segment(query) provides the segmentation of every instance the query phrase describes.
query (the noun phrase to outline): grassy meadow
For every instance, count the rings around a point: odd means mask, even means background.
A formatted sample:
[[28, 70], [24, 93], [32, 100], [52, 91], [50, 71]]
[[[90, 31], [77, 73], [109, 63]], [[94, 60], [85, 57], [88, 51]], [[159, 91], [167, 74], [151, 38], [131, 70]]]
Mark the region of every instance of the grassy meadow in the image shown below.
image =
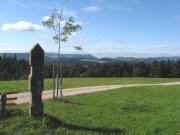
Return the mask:
[[[65, 101], [64, 104], [57, 100], [50, 100], [44, 101], [45, 115], [41, 117], [37, 118], [32, 118], [28, 117], [28, 104], [19, 105], [13, 106], [8, 107], [7, 113], [8, 117], [0, 117], [0, 135], [7, 135], [9, 134], [18, 135], [77, 135], [122, 135], [179, 135], [180, 133], [180, 85], [175, 85], [173, 86], [154, 86], [122, 88], [109, 91], [65, 97]], [[150, 83], [154, 82], [153, 78]]]
[[[110, 85], [127, 84], [145, 83], [160, 83], [173, 82], [180, 81], [180, 78], [132, 78], [128, 77], [130, 78], [64, 78], [63, 81], [63, 88], [73, 88], [91, 86], [95, 86]], [[0, 81], [0, 91], [11, 91], [24, 92], [29, 91], [28, 86], [28, 80], [20, 80], [16, 81]], [[45, 79], [44, 82], [45, 88], [43, 89], [47, 90], [51, 90], [53, 85], [53, 80], [51, 79]]]

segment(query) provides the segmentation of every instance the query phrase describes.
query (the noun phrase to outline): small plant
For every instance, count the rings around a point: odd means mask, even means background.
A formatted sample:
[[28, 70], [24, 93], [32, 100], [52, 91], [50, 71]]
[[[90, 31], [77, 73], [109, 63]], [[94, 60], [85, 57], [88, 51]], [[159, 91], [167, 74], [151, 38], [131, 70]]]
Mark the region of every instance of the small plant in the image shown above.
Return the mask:
[[[54, 32], [53, 39], [58, 46], [57, 66], [56, 82], [56, 86], [57, 95], [58, 97], [58, 89], [59, 71], [59, 65], [60, 65], [60, 96], [62, 100], [62, 63], [60, 64], [60, 53], [61, 43], [66, 42], [67, 42], [70, 36], [76, 31], [81, 29], [81, 27], [80, 25], [75, 23], [74, 18], [72, 16], [66, 19], [63, 16], [64, 6], [67, 1], [68, 0], [66, 0], [62, 7], [60, 11], [58, 11], [55, 7], [53, 10], [50, 17], [48, 17], [48, 19], [42, 22], [44, 26], [49, 28], [50, 29]], [[80, 46], [75, 46], [73, 47], [77, 50], [82, 50], [82, 47]]]

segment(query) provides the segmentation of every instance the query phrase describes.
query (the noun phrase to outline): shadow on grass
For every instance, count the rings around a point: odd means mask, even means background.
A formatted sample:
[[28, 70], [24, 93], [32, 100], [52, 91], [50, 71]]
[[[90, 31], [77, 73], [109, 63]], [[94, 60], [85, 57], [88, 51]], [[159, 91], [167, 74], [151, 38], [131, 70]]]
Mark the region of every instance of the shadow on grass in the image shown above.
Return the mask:
[[85, 105], [77, 102], [72, 102], [74, 101], [64, 99], [63, 102], [65, 103], [77, 105]]
[[121, 107], [122, 110], [126, 112], [141, 112], [139, 113], [148, 112], [153, 112], [158, 109], [152, 106], [146, 105], [142, 105], [130, 104], [132, 105], [128, 105]]
[[[110, 129], [102, 127], [90, 127], [82, 126], [66, 123], [55, 117], [48, 114], [44, 114], [44, 115], [40, 117], [36, 117], [34, 118], [38, 121], [31, 121], [33, 120], [29, 117], [24, 116], [26, 117], [20, 120], [22, 121], [13, 128], [13, 132], [18, 131], [22, 128], [27, 128], [28, 126], [29, 130], [31, 128], [35, 129], [36, 128], [40, 128], [42, 123], [41, 122], [45, 120], [44, 126], [52, 130], [56, 129], [60, 127], [66, 128], [70, 130], [85, 131], [91, 132], [95, 132], [103, 134], [112, 134], [116, 135], [125, 134], [125, 130], [119, 129]], [[24, 112], [22, 110], [18, 109], [8, 109], [4, 115], [0, 115], [0, 120], [5, 120], [11, 117], [20, 116], [20, 115], [24, 115]], [[1, 131], [0, 134], [1, 135]]]
[[75, 125], [71, 124], [65, 123], [57, 118], [47, 114], [46, 114], [42, 117], [45, 117], [47, 120], [47, 127], [51, 129], [56, 129], [60, 126], [71, 130], [80, 130], [85, 131], [96, 132], [106, 134], [125, 134], [125, 131], [121, 129], [109, 129], [102, 127], [97, 128], [95, 127], [88, 127]]
[[5, 120], [11, 117], [17, 116], [20, 115], [24, 115], [24, 112], [20, 109], [7, 109], [4, 114], [0, 114], [0, 120]]

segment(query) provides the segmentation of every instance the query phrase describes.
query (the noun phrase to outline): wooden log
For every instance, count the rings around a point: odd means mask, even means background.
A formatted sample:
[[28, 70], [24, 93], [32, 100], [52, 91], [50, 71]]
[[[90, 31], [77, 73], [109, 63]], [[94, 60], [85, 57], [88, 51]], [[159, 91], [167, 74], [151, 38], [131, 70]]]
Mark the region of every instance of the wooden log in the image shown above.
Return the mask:
[[7, 94], [17, 94], [17, 92], [15, 91], [11, 91], [13, 92], [4, 92]]
[[5, 105], [6, 107], [6, 100], [7, 96], [6, 93], [1, 93], [1, 97], [0, 95], [1, 98], [0, 111], [2, 115], [4, 114], [6, 110]]
[[17, 97], [9, 97], [11, 98], [7, 98], [6, 100], [17, 100]]
[[2, 93], [11, 94], [17, 94], [19, 92], [13, 91], [11, 92], [0, 92], [0, 96]]
[[9, 100], [11, 101], [6, 101], [6, 105], [16, 105], [16, 102], [14, 101]]

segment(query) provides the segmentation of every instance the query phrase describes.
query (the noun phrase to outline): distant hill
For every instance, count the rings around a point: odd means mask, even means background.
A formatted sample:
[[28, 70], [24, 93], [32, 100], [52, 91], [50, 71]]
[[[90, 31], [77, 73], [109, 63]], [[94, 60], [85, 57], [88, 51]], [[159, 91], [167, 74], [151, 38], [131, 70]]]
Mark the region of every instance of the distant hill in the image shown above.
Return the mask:
[[180, 60], [180, 57], [176, 56], [171, 56], [173, 57], [156, 57], [142, 58], [127, 57], [123, 57], [111, 58], [102, 58], [99, 60], [103, 61], [118, 62], [141, 62], [142, 61], [147, 62], [151, 62], [156, 60], [157, 61], [166, 61], [171, 60], [176, 61]]
[[[86, 64], [84, 65], [93, 64], [101, 63], [114, 62], [118, 63], [121, 62], [140, 62], [142, 61], [147, 62], [151, 62], [155, 60], [160, 61], [164, 61], [171, 60], [175, 61], [180, 60], [180, 57], [176, 56], [170, 57], [155, 57], [143, 58], [125, 57], [109, 58], [110, 57], [98, 58], [90, 54], [61, 54], [60, 58], [61, 56], [64, 65], [69, 65]], [[4, 53], [0, 53], [0, 56], [6, 55], [6, 57], [14, 57], [15, 55], [16, 54], [17, 59], [23, 59], [28, 60], [29, 58], [29, 53]], [[47, 52], [49, 53], [45, 53], [45, 62], [56, 62], [57, 60], [57, 53], [51, 53]]]
[[[60, 57], [64, 59], [72, 59], [70, 58], [75, 59], [97, 59], [96, 57], [90, 54], [61, 54]], [[0, 56], [3, 56], [5, 54], [7, 58], [8, 57], [14, 57], [16, 54], [16, 58], [19, 59], [23, 59], [28, 60], [29, 58], [29, 53], [4, 53], [0, 53]], [[45, 60], [48, 61], [52, 61], [57, 59], [57, 53], [51, 53], [47, 52], [49, 53], [45, 53]]]

